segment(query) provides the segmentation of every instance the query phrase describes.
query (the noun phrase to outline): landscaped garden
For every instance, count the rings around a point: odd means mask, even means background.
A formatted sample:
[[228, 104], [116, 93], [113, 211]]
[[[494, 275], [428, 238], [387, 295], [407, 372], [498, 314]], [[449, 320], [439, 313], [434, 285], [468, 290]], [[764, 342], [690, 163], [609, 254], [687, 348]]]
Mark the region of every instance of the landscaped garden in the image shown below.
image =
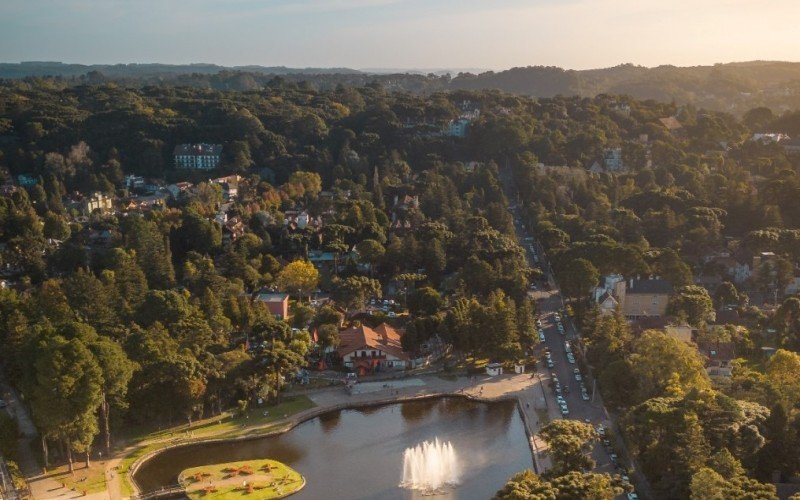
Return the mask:
[[298, 491], [305, 485], [305, 480], [300, 474], [284, 464], [273, 460], [263, 459], [201, 466], [188, 469], [181, 473], [179, 481], [190, 499], [223, 500], [246, 497], [256, 497], [260, 499], [276, 499], [285, 497]]

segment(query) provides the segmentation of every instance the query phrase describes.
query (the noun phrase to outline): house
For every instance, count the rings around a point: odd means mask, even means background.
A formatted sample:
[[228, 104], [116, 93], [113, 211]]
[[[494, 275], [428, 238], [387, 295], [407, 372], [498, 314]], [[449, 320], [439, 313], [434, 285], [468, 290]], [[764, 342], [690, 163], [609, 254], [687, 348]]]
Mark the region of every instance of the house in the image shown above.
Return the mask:
[[593, 299], [600, 309], [601, 314], [606, 315], [612, 315], [620, 305], [620, 298], [624, 296], [624, 291], [625, 281], [623, 276], [619, 274], [613, 274], [604, 277], [603, 284], [595, 288], [593, 292]]
[[618, 172], [624, 170], [624, 167], [622, 155], [622, 148], [617, 147], [615, 148], [611, 148], [606, 150], [603, 162], [606, 170], [612, 172]]
[[288, 226], [291, 225], [300, 229], [303, 229], [309, 226], [318, 227], [322, 225], [321, 217], [313, 217], [309, 215], [307, 211], [288, 210], [284, 212], [284, 226]]
[[196, 144], [182, 144], [176, 145], [173, 151], [175, 166], [181, 169], [190, 169], [211, 170], [217, 168], [220, 164], [222, 149], [222, 144], [214, 144], [198, 143]]
[[690, 326], [686, 324], [678, 325], [669, 324], [664, 326], [663, 331], [669, 336], [678, 340], [688, 343], [692, 342], [693, 335], [696, 331]]
[[38, 182], [36, 178], [31, 175], [21, 174], [17, 176], [17, 182], [19, 186], [27, 188], [35, 186]]
[[230, 200], [235, 199], [238, 195], [238, 187], [243, 178], [239, 175], [231, 175], [209, 180], [209, 184], [215, 184], [220, 185], [223, 191], [223, 198], [226, 200]]
[[486, 365], [485, 369], [487, 375], [494, 376], [503, 375], [503, 364], [494, 362], [496, 363], [490, 363]]
[[262, 291], [256, 295], [255, 299], [263, 303], [265, 303], [270, 313], [278, 319], [280, 320], [284, 320], [288, 318], [289, 295], [284, 293], [278, 293], [267, 291]]
[[625, 287], [620, 287], [621, 293], [620, 301], [622, 305], [623, 314], [626, 318], [631, 319], [650, 316], [663, 317], [666, 313], [668, 302], [673, 289], [671, 284], [667, 281], [656, 277], [657, 278], [639, 279], [630, 279]]
[[237, 240], [240, 237], [245, 234], [246, 230], [245, 225], [240, 216], [236, 216], [229, 218], [228, 219], [226, 214], [227, 221], [223, 225], [223, 243], [227, 244]]
[[672, 116], [670, 117], [660, 118], [659, 120], [660, 124], [666, 128], [670, 133], [675, 134], [679, 133], [682, 129], [682, 125], [677, 119], [676, 117]]
[[129, 190], [144, 189], [145, 185], [145, 181], [144, 177], [134, 175], [125, 175], [123, 183], [125, 188]]
[[710, 377], [723, 377], [727, 378], [731, 376], [732, 370], [731, 362], [735, 359], [735, 344], [732, 342], [699, 342], [697, 348], [706, 360], [706, 369]]
[[757, 255], [753, 256], [752, 272], [751, 275], [754, 280], [765, 264], [773, 262], [775, 260], [776, 256], [774, 252], [761, 252]]
[[94, 192], [90, 198], [84, 200], [81, 206], [82, 212], [88, 215], [97, 211], [103, 213], [113, 210], [113, 199], [99, 192]]
[[756, 133], [752, 135], [750, 140], [754, 142], [759, 142], [763, 144], [768, 144], [781, 142], [790, 138], [787, 135], [782, 133]]
[[722, 268], [726, 275], [732, 279], [734, 283], [739, 284], [743, 283], [752, 277], [752, 270], [749, 263], [743, 262], [731, 256], [721, 256], [713, 261], [714, 264]]
[[124, 207], [126, 211], [143, 211], [162, 208], [166, 206], [166, 201], [169, 196], [166, 192], [158, 192], [150, 195], [134, 197], [130, 198], [126, 205]]
[[339, 332], [340, 343], [336, 351], [344, 366], [354, 370], [360, 375], [388, 370], [402, 370], [411, 367], [411, 359], [404, 351], [401, 344], [401, 333], [386, 323], [382, 323], [373, 329], [365, 325], [355, 326]]
[[420, 203], [418, 195], [404, 195], [401, 199], [397, 194], [394, 198], [393, 206], [391, 210], [391, 216], [393, 224], [399, 220], [405, 220], [408, 214], [413, 210], [419, 209]]
[[470, 124], [470, 120], [466, 118], [460, 118], [455, 120], [451, 120], [448, 124], [445, 133], [448, 136], [453, 137], [462, 138], [466, 137], [467, 130]]
[[192, 189], [194, 185], [190, 182], [177, 182], [179, 183], [172, 184], [166, 187], [166, 189], [171, 195], [176, 200], [187, 194]]

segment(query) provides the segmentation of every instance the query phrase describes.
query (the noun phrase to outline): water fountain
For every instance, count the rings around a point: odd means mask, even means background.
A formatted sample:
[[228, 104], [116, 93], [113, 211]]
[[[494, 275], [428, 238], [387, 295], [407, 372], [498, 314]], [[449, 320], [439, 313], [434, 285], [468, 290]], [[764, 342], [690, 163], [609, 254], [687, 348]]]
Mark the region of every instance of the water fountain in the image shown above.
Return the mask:
[[440, 442], [437, 437], [433, 442], [427, 441], [405, 449], [403, 456], [403, 475], [400, 487], [422, 491], [427, 494], [439, 493], [448, 486], [457, 485], [459, 478], [459, 469], [456, 454], [450, 442]]

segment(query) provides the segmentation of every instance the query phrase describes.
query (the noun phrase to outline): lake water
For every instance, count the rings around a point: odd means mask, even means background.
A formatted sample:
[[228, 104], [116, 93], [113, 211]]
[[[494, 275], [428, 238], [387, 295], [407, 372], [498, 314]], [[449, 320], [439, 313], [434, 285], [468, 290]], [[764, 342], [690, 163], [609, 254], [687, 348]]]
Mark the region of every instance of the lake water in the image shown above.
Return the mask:
[[[459, 398], [441, 398], [375, 407], [336, 411], [303, 423], [283, 435], [237, 442], [202, 444], [166, 451], [144, 464], [134, 478], [145, 492], [176, 482], [177, 475], [186, 468], [216, 463], [263, 458], [276, 459], [291, 466], [305, 477], [307, 484], [293, 499], [489, 499], [515, 472], [532, 467], [531, 454], [523, 423], [514, 402], [478, 403]], [[459, 484], [445, 494], [424, 497], [419, 493], [400, 488], [404, 449], [434, 438], [452, 443], [462, 472]]]

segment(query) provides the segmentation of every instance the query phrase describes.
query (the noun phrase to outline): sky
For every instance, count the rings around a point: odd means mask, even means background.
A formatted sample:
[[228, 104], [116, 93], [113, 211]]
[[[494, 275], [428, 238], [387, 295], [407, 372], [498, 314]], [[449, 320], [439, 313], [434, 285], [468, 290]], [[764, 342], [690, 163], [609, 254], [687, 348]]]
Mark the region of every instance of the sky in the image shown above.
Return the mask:
[[550, 65], [573, 69], [601, 68], [626, 63], [648, 66], [670, 64], [683, 66], [754, 60], [800, 61], [800, 0], [291, 0], [0, 0], [0, 62], [49, 61], [90, 64], [129, 63], [214, 63], [224, 65], [427, 69], [460, 68], [504, 69], [517, 66]]

